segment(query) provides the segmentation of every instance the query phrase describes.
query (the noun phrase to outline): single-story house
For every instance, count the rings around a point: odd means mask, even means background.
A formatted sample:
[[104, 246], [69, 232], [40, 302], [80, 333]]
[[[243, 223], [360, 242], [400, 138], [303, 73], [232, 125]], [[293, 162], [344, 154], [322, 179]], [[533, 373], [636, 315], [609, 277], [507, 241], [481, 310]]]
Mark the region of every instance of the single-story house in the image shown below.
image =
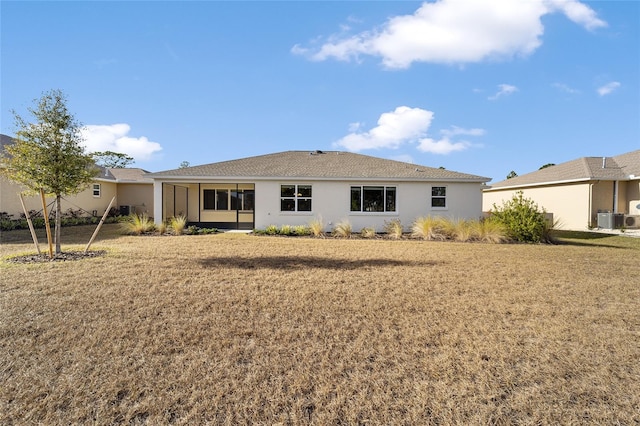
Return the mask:
[[406, 228], [418, 217], [429, 215], [446, 216], [452, 218], [479, 218], [482, 214], [482, 186], [489, 178], [347, 152], [333, 151], [288, 151], [160, 172], [146, 175], [154, 181], [154, 216], [156, 224], [173, 216], [184, 215], [191, 224], [222, 229], [263, 229], [270, 225], [306, 225], [313, 219], [321, 219], [328, 231], [338, 222], [349, 221], [355, 231], [370, 226], [381, 232], [386, 222], [398, 218]]
[[490, 211], [494, 204], [500, 206], [515, 195], [517, 191], [522, 191], [525, 197], [531, 199], [548, 212], [552, 213], [559, 229], [582, 230], [593, 227], [610, 228], [640, 228], [640, 149], [612, 157], [583, 157], [499, 182], [491, 185], [483, 191], [483, 211]]
[[[153, 204], [153, 181], [146, 176], [147, 171], [139, 168], [109, 168], [99, 167], [100, 171], [88, 188], [73, 196], [64, 196], [61, 205], [63, 213], [70, 209], [75, 211], [82, 210], [88, 215], [103, 215], [114, 195], [116, 199], [112, 208], [116, 208], [121, 214], [138, 213], [151, 213]], [[19, 218], [23, 211], [19, 196], [26, 188], [0, 176], [0, 212], [11, 215], [15, 218]], [[42, 211], [42, 205], [40, 196], [24, 196], [24, 200], [27, 210]], [[8, 144], [13, 143], [13, 139], [5, 135], [0, 135], [0, 152]], [[54, 198], [47, 197], [47, 204], [53, 203]]]

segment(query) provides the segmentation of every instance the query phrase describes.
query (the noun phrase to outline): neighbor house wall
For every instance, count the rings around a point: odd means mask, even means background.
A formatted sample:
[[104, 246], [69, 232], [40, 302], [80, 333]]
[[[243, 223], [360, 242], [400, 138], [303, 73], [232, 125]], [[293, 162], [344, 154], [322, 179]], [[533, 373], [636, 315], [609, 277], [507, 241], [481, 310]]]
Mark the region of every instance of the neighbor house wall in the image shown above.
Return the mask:
[[119, 183], [117, 189], [117, 205], [119, 206], [126, 205], [133, 206], [135, 213], [152, 215], [153, 209], [153, 185], [151, 184]]
[[640, 215], [640, 179], [627, 182], [626, 189], [626, 199], [627, 203], [626, 208], [626, 213], [632, 215]]
[[[101, 185], [100, 196], [98, 197], [93, 196], [93, 188], [91, 183], [86, 189], [75, 195], [69, 195], [63, 196], [61, 207], [63, 213], [70, 209], [76, 210], [81, 209], [91, 214], [95, 210], [97, 215], [102, 215], [106, 209], [113, 196], [116, 196], [116, 183], [107, 181], [94, 181]], [[4, 178], [0, 178], [0, 212], [6, 212], [15, 218], [19, 218], [23, 211], [18, 194], [27, 190], [25, 187], [8, 181]], [[43, 206], [40, 195], [25, 195], [23, 197], [27, 211], [32, 210], [41, 211]], [[54, 201], [55, 197], [46, 197], [47, 206]], [[53, 204], [52, 206], [48, 207], [48, 211], [54, 208]]]
[[[516, 189], [496, 190], [484, 190], [482, 198], [483, 211], [487, 212], [493, 209], [493, 205], [501, 207], [505, 201], [511, 200], [518, 191], [522, 191], [524, 197], [533, 200], [540, 209], [544, 208], [547, 213], [552, 213], [558, 229], [585, 230], [592, 219], [589, 208], [589, 183], [576, 184], [536, 187]], [[601, 206], [607, 191], [602, 186], [602, 191], [593, 190], [599, 195], [598, 199], [593, 201], [594, 206]], [[611, 198], [608, 203], [611, 205]]]

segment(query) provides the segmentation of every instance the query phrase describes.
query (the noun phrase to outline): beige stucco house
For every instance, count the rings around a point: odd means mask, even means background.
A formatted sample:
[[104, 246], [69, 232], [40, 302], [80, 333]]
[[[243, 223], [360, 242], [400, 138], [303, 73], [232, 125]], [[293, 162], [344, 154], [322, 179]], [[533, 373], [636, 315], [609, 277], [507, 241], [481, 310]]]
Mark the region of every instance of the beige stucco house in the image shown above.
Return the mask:
[[483, 191], [483, 211], [490, 211], [494, 204], [501, 206], [502, 202], [511, 199], [517, 191], [522, 191], [525, 197], [530, 198], [552, 215], [559, 229], [584, 230], [590, 227], [615, 228], [623, 227], [632, 228], [640, 228], [640, 150], [630, 152], [612, 157], [586, 157], [580, 158], [496, 183]]
[[418, 217], [429, 215], [476, 219], [482, 215], [482, 186], [490, 178], [341, 151], [288, 151], [148, 174], [154, 182], [154, 216], [156, 223], [176, 215], [185, 215], [190, 223], [223, 229], [263, 229], [270, 225], [304, 225], [314, 218], [321, 218], [327, 231], [338, 222], [349, 221], [355, 231], [370, 226], [381, 232], [387, 220], [399, 219], [406, 228]]
[[[72, 196], [64, 196], [62, 202], [62, 211], [73, 210], [84, 210], [84, 214], [101, 216], [105, 211], [113, 197], [117, 197], [112, 207], [124, 214], [146, 212], [151, 214], [153, 203], [153, 181], [146, 176], [147, 171], [139, 168], [100, 168], [100, 172], [89, 186], [81, 192]], [[0, 176], [0, 211], [18, 218], [24, 213], [20, 201], [19, 194], [27, 189]], [[42, 202], [39, 196], [25, 195], [24, 199], [27, 210], [42, 211]], [[12, 138], [1, 134], [0, 143], [0, 150], [7, 144], [12, 143]], [[47, 206], [52, 204], [55, 198], [47, 197]]]

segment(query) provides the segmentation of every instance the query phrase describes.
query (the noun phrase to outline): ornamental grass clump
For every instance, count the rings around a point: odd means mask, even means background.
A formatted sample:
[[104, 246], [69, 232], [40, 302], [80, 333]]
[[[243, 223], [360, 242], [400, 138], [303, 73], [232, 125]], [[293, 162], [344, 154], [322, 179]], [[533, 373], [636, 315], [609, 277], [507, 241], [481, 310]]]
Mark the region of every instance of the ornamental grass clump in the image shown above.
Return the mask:
[[332, 231], [332, 236], [339, 238], [350, 238], [352, 233], [352, 226], [350, 222], [345, 220], [336, 224]]
[[150, 219], [146, 213], [140, 214], [142, 215], [134, 214], [130, 215], [126, 221], [122, 222], [122, 226], [125, 232], [129, 234], [139, 235], [149, 233], [155, 230], [155, 226], [154, 222]]
[[371, 227], [365, 227], [364, 229], [363, 227], [360, 234], [362, 238], [371, 239], [369, 238], [374, 238], [376, 237], [376, 233], [375, 228]]
[[312, 236], [316, 237], [323, 237], [324, 235], [324, 224], [321, 217], [317, 217], [317, 218], [312, 219], [309, 223], [308, 227]]
[[497, 221], [486, 218], [476, 221], [472, 221], [470, 224], [474, 240], [488, 243], [497, 244], [503, 243], [508, 241], [506, 231], [503, 225]]
[[187, 224], [187, 219], [185, 216], [179, 215], [181, 216], [175, 216], [170, 219], [170, 226], [173, 231], [174, 235], [182, 235], [184, 232], [185, 228]]
[[447, 238], [443, 231], [444, 227], [444, 220], [440, 217], [425, 216], [416, 219], [412, 225], [411, 232], [411, 237], [426, 240], [443, 240]]
[[385, 221], [384, 227], [384, 231], [388, 237], [394, 239], [398, 239], [402, 238], [403, 234], [403, 227], [401, 223], [400, 219], [394, 219], [389, 221]]

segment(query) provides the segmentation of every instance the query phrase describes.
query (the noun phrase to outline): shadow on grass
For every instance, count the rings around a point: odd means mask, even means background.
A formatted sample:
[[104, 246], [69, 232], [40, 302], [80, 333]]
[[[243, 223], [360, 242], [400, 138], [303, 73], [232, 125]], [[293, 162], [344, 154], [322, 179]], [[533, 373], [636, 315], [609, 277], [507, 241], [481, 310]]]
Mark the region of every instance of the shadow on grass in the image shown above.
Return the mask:
[[[61, 228], [61, 242], [63, 245], [70, 244], [87, 244], [97, 225], [80, 225], [76, 226], [66, 226]], [[33, 242], [29, 229], [19, 229], [21, 230], [3, 231], [0, 232], [0, 244], [32, 244]], [[102, 226], [95, 241], [115, 239], [122, 237], [119, 224], [110, 223]], [[40, 244], [47, 244], [46, 230], [39, 227], [36, 231], [36, 235]], [[53, 235], [54, 229], [52, 225], [51, 231]]]
[[404, 261], [392, 259], [365, 259], [353, 260], [307, 256], [267, 256], [263, 257], [215, 257], [200, 259], [199, 262], [204, 268], [223, 268], [256, 269], [298, 270], [311, 269], [352, 270], [375, 267], [398, 266], [435, 266], [444, 264], [446, 262], [438, 261], [422, 261], [418, 262], [410, 261]]
[[616, 235], [597, 232], [579, 231], [562, 231], [558, 230], [553, 232], [552, 236], [556, 244], [565, 245], [612, 248], [629, 249], [640, 249], [640, 239]]

